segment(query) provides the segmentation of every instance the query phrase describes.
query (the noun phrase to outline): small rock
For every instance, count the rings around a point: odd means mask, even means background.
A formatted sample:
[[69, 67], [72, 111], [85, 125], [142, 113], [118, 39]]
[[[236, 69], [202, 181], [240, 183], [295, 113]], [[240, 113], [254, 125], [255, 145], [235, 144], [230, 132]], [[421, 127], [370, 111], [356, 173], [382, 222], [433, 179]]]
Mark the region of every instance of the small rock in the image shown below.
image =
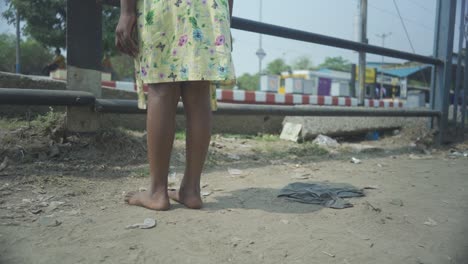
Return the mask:
[[56, 157], [60, 155], [60, 151], [57, 145], [52, 145], [50, 148], [49, 158], [50, 157]]
[[280, 222], [284, 224], [289, 224], [289, 221], [285, 219], [282, 219]]
[[229, 159], [236, 160], [237, 160], [237, 161], [241, 159], [239, 155], [235, 154], [229, 154], [227, 155]]
[[42, 209], [34, 209], [30, 211], [32, 214], [38, 214], [42, 212]]
[[48, 209], [50, 210], [48, 211], [52, 211], [56, 209], [60, 206], [64, 204], [65, 204], [65, 202], [57, 201], [52, 201], [49, 205]]
[[354, 157], [352, 157], [350, 162], [354, 164], [361, 164], [362, 162], [362, 161]]
[[107, 209], [107, 207], [103, 206], [101, 206], [100, 209], [103, 210]]
[[400, 207], [404, 205], [403, 201], [400, 199], [392, 199], [390, 202], [390, 204], [397, 206], [401, 206]]
[[22, 199], [22, 202], [25, 203], [32, 203], [32, 200], [30, 199]]
[[39, 225], [49, 227], [55, 227], [60, 225], [61, 223], [60, 221], [56, 219], [53, 215], [49, 215], [51, 216], [44, 216], [40, 217], [38, 221]]
[[243, 240], [237, 237], [233, 237], [231, 240], [231, 242], [233, 247], [237, 247], [238, 245], [238, 244]]
[[204, 197], [206, 197], [212, 194], [212, 192], [207, 191], [203, 192], [202, 190], [201, 195]]
[[434, 219], [430, 218], [428, 218], [428, 220], [424, 222], [424, 225], [431, 226], [437, 226], [438, 224]]
[[140, 192], [148, 191], [147, 190], [147, 188], [143, 187], [141, 187], [137, 190]]
[[243, 174], [243, 171], [238, 169], [228, 168], [228, 173], [232, 176], [238, 176]]
[[335, 255], [327, 252], [326, 251], [322, 251], [322, 253], [329, 256], [333, 258], [335, 258]]
[[126, 229], [133, 229], [137, 228], [142, 229], [150, 229], [156, 226], [156, 220], [152, 218], [146, 218], [143, 223], [139, 223], [127, 226]]
[[287, 122], [283, 124], [283, 128], [281, 133], [280, 135], [280, 139], [287, 140], [295, 142], [299, 142], [297, 141], [299, 140], [302, 128], [302, 125], [288, 122]]
[[340, 146], [340, 145], [336, 140], [324, 135], [319, 135], [314, 139], [313, 143], [314, 143], [320, 146], [323, 146], [332, 148], [336, 148]]
[[69, 215], [74, 216], [79, 215], [79, 211], [75, 210], [70, 210], [72, 211], [68, 212]]
[[5, 156], [3, 161], [0, 165], [0, 171], [1, 171], [8, 167], [9, 163], [9, 161], [8, 157]]

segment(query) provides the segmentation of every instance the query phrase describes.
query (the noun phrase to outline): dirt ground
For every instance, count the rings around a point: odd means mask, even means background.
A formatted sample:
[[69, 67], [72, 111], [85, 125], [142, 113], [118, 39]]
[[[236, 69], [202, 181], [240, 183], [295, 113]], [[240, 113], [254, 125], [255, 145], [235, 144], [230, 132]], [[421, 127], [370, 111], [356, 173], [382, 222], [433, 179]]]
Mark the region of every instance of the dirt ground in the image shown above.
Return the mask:
[[[0, 195], [0, 263], [326, 263], [354, 264], [359, 263], [468, 263], [468, 158], [462, 154], [468, 151], [468, 143], [435, 149], [424, 138], [416, 139], [423, 133], [407, 130], [372, 141], [339, 139], [341, 146], [326, 149], [313, 144], [280, 141], [277, 136], [256, 136], [214, 135], [206, 168], [202, 179], [205, 207], [198, 211], [186, 209], [174, 202], [170, 211], [156, 212], [124, 204], [123, 197], [126, 192], [145, 188], [148, 184], [144, 134], [140, 132], [117, 130], [103, 132], [93, 136], [64, 136], [57, 118], [48, 116], [31, 123], [4, 120], [0, 122]], [[348, 199], [355, 207], [340, 210], [288, 201], [277, 197], [279, 190], [289, 183], [298, 182], [344, 182], [365, 189], [366, 197]], [[182, 175], [184, 159], [184, 134], [178, 133], [174, 148], [170, 178], [171, 185], [176, 187]], [[126, 229], [127, 225], [143, 222], [145, 218], [156, 218], [157, 226], [151, 229]], [[360, 164], [350, 163], [352, 157], [362, 160]]]

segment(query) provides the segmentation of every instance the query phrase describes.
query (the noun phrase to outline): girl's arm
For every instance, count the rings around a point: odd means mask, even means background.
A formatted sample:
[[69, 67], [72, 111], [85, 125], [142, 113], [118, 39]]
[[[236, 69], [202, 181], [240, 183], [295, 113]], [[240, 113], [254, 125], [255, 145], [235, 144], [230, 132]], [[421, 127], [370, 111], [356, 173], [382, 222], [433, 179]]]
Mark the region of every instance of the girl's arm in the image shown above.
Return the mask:
[[138, 52], [138, 48], [136, 42], [133, 37], [136, 29], [136, 0], [121, 0], [121, 4], [120, 6], [121, 12], [118, 24], [116, 30], [116, 41], [115, 39], [116, 46], [120, 51], [133, 57], [137, 56]]

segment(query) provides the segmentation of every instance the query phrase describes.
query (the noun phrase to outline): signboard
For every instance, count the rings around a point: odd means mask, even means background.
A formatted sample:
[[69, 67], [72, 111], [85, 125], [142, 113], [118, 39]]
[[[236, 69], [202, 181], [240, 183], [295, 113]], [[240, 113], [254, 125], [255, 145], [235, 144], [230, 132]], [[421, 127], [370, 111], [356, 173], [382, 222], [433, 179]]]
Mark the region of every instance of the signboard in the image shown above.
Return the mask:
[[407, 98], [407, 79], [405, 78], [400, 81], [400, 98], [405, 99]]
[[[376, 70], [375, 68], [366, 68], [365, 81], [365, 83], [370, 84], [376, 83], [376, 79], [377, 75]], [[360, 67], [356, 66], [356, 78], [358, 81], [359, 77], [359, 68]]]

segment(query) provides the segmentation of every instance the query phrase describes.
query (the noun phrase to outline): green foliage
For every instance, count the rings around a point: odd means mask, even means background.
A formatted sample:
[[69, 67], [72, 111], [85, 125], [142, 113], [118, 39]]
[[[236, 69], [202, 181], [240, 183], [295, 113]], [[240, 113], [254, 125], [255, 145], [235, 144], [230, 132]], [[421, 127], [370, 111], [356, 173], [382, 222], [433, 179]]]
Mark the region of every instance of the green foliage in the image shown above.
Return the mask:
[[[46, 48], [38, 42], [33, 39], [29, 38], [20, 43], [21, 55], [21, 72], [27, 74], [35, 74], [37, 75], [41, 74], [42, 68], [46, 65], [52, 60], [53, 56], [49, 49]], [[15, 52], [16, 48], [15, 43], [15, 36], [11, 34], [0, 34], [0, 71], [11, 72], [15, 72], [15, 67], [16, 59]]]
[[283, 59], [279, 58], [277, 58], [269, 63], [267, 66], [266, 70], [267, 74], [278, 75], [282, 74], [280, 73], [282, 72], [291, 70], [291, 67], [288, 65], [286, 63]]
[[14, 72], [15, 66], [15, 36], [10, 34], [1, 34], [0, 37], [0, 71], [13, 72]]
[[117, 55], [113, 57], [112, 56], [111, 61], [114, 70], [117, 75], [116, 78], [118, 80], [133, 80], [134, 76], [134, 60], [132, 57], [125, 55]]
[[186, 135], [185, 131], [177, 131], [175, 134], [175, 139], [178, 140], [184, 140], [186, 139]]
[[312, 70], [314, 69], [312, 61], [307, 57], [305, 56], [303, 56], [298, 58], [293, 62], [292, 67], [293, 70]]
[[107, 6], [103, 6], [102, 29], [102, 38], [103, 52], [112, 55], [120, 54], [119, 53], [115, 46], [115, 30], [117, 26], [120, 15], [119, 8], [115, 7]]
[[61, 112], [55, 112], [53, 108], [51, 107], [50, 106], [50, 111], [43, 115], [38, 116], [32, 121], [31, 122], [31, 126], [37, 129], [41, 132], [46, 135], [50, 135], [53, 134], [56, 129], [63, 126], [65, 121], [65, 113]]
[[252, 91], [260, 89], [259, 88], [259, 74], [252, 75], [247, 73], [244, 73], [243, 75], [237, 78], [237, 84], [239, 88], [239, 89], [246, 90], [252, 90]]
[[[2, 14], [10, 24], [15, 23], [16, 19], [16, 9], [20, 14], [20, 19], [26, 23], [22, 29], [22, 34], [33, 38], [46, 47], [60, 47], [64, 48], [66, 45], [66, 0], [6, 0], [8, 9]], [[119, 17], [119, 9], [115, 7], [103, 6], [102, 33], [104, 51], [115, 53], [116, 49], [114, 44], [115, 40], [114, 33]], [[86, 19], [84, 16], [82, 19]]]
[[347, 60], [345, 59], [340, 56], [336, 57], [326, 57], [325, 61], [321, 64], [320, 63], [319, 68], [327, 68], [332, 70], [348, 72], [351, 71], [351, 63]]

